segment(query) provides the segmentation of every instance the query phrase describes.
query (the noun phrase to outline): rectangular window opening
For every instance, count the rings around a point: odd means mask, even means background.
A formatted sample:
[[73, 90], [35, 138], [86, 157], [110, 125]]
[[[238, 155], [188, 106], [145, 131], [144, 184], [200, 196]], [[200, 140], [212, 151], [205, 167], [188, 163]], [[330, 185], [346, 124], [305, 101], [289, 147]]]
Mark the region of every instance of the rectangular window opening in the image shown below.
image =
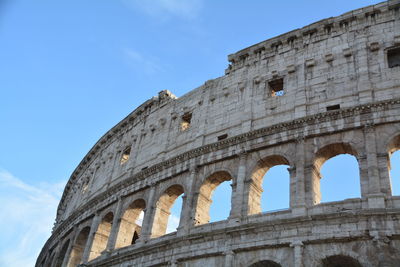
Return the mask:
[[400, 47], [396, 47], [396, 48], [391, 49], [387, 51], [387, 56], [388, 64], [389, 68], [399, 67], [400, 65]]
[[193, 114], [188, 112], [184, 114], [181, 118], [181, 131], [185, 131], [190, 128], [192, 116], [192, 115]]
[[279, 78], [281, 79], [276, 79], [269, 82], [268, 83], [269, 88], [271, 96], [275, 97], [276, 96], [282, 96], [285, 94], [283, 86], [283, 78]]
[[120, 162], [121, 165], [125, 164], [129, 159], [131, 151], [131, 147], [129, 147], [125, 149], [122, 154]]
[[340, 104], [336, 104], [336, 105], [327, 106], [326, 109], [328, 111], [336, 110], [340, 109]]
[[225, 139], [228, 137], [228, 134], [225, 134], [218, 136], [218, 141]]

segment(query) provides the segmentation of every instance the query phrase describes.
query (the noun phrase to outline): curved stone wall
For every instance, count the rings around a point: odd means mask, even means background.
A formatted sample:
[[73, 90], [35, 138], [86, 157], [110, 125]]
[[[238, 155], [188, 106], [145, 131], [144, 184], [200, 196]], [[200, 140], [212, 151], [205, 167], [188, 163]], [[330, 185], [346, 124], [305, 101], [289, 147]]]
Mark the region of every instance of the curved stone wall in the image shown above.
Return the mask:
[[[75, 266], [82, 263], [92, 266], [334, 266], [400, 266], [400, 196], [392, 196], [389, 172], [391, 154], [400, 148], [400, 63], [396, 63], [400, 55], [400, 1], [389, 1], [321, 21], [252, 46], [229, 56], [230, 63], [224, 76], [210, 81], [180, 98], [165, 90], [140, 106], [103, 136], [87, 154], [69, 179], [59, 206], [54, 230], [38, 258], [36, 266]], [[361, 197], [320, 204], [320, 168], [325, 161], [339, 154], [350, 154], [356, 158], [359, 166]], [[262, 213], [260, 206], [263, 176], [271, 167], [282, 164], [290, 166], [290, 205], [287, 210]], [[232, 181], [231, 211], [228, 220], [209, 223], [209, 210], [212, 192], [224, 181]], [[177, 197], [183, 195], [183, 204], [178, 231], [165, 235], [170, 209]]]

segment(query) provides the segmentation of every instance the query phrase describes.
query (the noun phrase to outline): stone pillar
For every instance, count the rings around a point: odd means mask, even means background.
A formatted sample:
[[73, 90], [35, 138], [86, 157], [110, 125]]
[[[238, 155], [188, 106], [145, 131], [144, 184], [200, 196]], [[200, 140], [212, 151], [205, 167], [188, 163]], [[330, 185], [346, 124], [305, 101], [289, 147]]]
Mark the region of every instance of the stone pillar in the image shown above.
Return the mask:
[[364, 128], [364, 137], [365, 147], [367, 158], [369, 184], [368, 189], [368, 193], [371, 194], [375, 194], [380, 193], [379, 175], [377, 158], [376, 149], [375, 135], [373, 126], [371, 125], [366, 125]]
[[229, 219], [233, 219], [240, 220], [240, 218], [247, 215], [247, 209], [246, 205], [247, 201], [244, 200], [245, 194], [246, 167], [247, 158], [247, 154], [244, 150], [239, 155], [239, 164], [236, 179], [235, 191], [232, 190], [232, 204]]
[[63, 244], [59, 243], [56, 248], [55, 250], [53, 259], [51, 260], [51, 264], [48, 266], [55, 266], [56, 263], [58, 259], [61, 248], [62, 250], [62, 245]]
[[305, 189], [306, 195], [306, 206], [309, 207], [320, 203], [321, 199], [320, 186], [320, 181], [322, 177], [321, 174], [317, 168], [312, 164], [304, 167], [304, 172], [306, 180], [306, 185]]
[[47, 265], [45, 265], [51, 267], [55, 265], [55, 261], [57, 260], [57, 252], [58, 254], [57, 248], [53, 254], [53, 257], [50, 255], [49, 261]]
[[116, 209], [114, 215], [112, 224], [112, 228], [108, 239], [107, 246], [105, 251], [108, 252], [112, 251], [115, 247], [115, 245], [119, 228], [121, 219], [122, 205], [122, 200], [119, 196]]
[[189, 190], [190, 191], [184, 193], [182, 197], [182, 210], [178, 229], [177, 230], [177, 234], [178, 236], [183, 235], [185, 235], [189, 233], [190, 229], [194, 224], [194, 218], [196, 210], [196, 207], [194, 207], [194, 197], [195, 183], [197, 176], [198, 170], [194, 163], [190, 170], [190, 173], [187, 190]]
[[367, 158], [365, 154], [365, 152], [363, 152], [363, 154], [358, 155], [357, 160], [358, 158], [359, 172], [360, 179], [360, 183], [361, 189], [360, 187], [361, 196], [362, 198], [366, 198], [368, 195], [369, 190], [368, 171], [368, 167]]
[[98, 227], [100, 223], [101, 218], [99, 214], [97, 213], [96, 213], [92, 221], [92, 222], [89, 235], [86, 244], [82, 257], [82, 263], [87, 263], [89, 258], [93, 241]]
[[65, 256], [62, 263], [62, 267], [66, 267], [68, 265], [71, 254], [72, 249], [75, 243], [75, 239], [76, 239], [78, 234], [77, 231], [77, 226], [74, 226], [73, 233], [72, 238], [71, 236], [70, 242], [67, 249]]
[[293, 266], [296, 267], [303, 267], [302, 253], [303, 247], [303, 243], [300, 241], [295, 241], [290, 244], [290, 247], [294, 248], [294, 262]]
[[289, 189], [290, 195], [289, 204], [289, 208], [295, 208], [296, 204], [296, 167], [289, 167], [287, 169], [290, 175], [290, 180], [289, 184], [290, 188]]
[[144, 213], [144, 215], [141, 232], [141, 237], [139, 238], [137, 243], [139, 244], [147, 242], [150, 238], [151, 237], [151, 233], [154, 216], [155, 204], [156, 204], [154, 200], [156, 186], [155, 182], [150, 185], [150, 190], [147, 202], [146, 209]]
[[376, 149], [376, 140], [375, 131], [373, 125], [367, 124], [364, 128], [364, 139], [367, 165], [368, 169], [368, 208], [385, 208], [385, 203], [384, 196], [381, 191], [379, 172], [378, 165], [378, 161]]
[[290, 196], [290, 199], [293, 199], [292, 213], [295, 215], [300, 215], [305, 214], [306, 210], [306, 190], [305, 185], [306, 181], [305, 174], [305, 141], [304, 137], [298, 137], [296, 144], [296, 163], [295, 174], [296, 172], [295, 190], [291, 190], [291, 195], [294, 191], [295, 195]]
[[227, 267], [232, 267], [234, 262], [234, 252], [232, 251], [227, 251], [223, 254], [225, 254], [225, 262], [224, 266]]
[[390, 172], [390, 161], [389, 154], [387, 153], [378, 153], [377, 156], [379, 174], [380, 180], [380, 184], [381, 192], [386, 196], [391, 196], [392, 194], [391, 182], [390, 175], [389, 170]]

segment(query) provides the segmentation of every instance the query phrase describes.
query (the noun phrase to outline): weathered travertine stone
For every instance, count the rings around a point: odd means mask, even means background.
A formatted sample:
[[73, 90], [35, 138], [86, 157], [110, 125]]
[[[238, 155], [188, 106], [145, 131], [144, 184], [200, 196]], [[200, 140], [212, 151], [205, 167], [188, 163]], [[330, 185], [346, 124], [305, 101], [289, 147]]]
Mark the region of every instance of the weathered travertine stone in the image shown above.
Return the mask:
[[[400, 1], [395, 0], [370, 6], [318, 22], [246, 48], [228, 57], [230, 63], [223, 77], [212, 80], [178, 98], [168, 91], [163, 91], [144, 103], [104, 135], [88, 153], [73, 173], [64, 191], [53, 232], [38, 258], [36, 266], [75, 266], [82, 263], [88, 266], [232, 266], [400, 266], [400, 196], [393, 196], [389, 177], [390, 155], [400, 148], [400, 67], [397, 63], [400, 44]], [[361, 197], [320, 204], [320, 167], [329, 159], [340, 154], [352, 154], [359, 163]], [[282, 164], [290, 166], [290, 205], [287, 210], [261, 214], [260, 201], [264, 174], [271, 168]], [[232, 181], [232, 195], [230, 217], [226, 220], [209, 224], [209, 211], [213, 190], [224, 181]], [[183, 206], [178, 231], [165, 235], [170, 209], [176, 198], [183, 194]]]

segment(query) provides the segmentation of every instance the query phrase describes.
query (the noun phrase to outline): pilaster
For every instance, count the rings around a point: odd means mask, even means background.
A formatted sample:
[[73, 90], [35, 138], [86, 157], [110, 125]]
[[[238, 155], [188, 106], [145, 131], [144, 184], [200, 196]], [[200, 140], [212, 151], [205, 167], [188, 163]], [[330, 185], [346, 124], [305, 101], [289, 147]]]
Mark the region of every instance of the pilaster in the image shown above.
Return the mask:
[[82, 263], [84, 263], [84, 264], [88, 262], [94, 238], [98, 227], [100, 223], [101, 218], [99, 214], [100, 213], [96, 213], [92, 221], [92, 222], [88, 239], [86, 243], [82, 258]]
[[376, 146], [376, 138], [374, 126], [373, 124], [366, 124], [364, 127], [364, 140], [368, 170], [368, 208], [385, 208], [385, 201], [383, 193], [381, 191], [380, 178], [379, 173], [377, 153]]
[[150, 190], [148, 199], [145, 212], [144, 211], [144, 216], [142, 225], [141, 236], [138, 241], [139, 244], [145, 242], [146, 242], [150, 239], [151, 235], [152, 225], [153, 223], [155, 206], [154, 199], [156, 187], [156, 183], [152, 183], [151, 182], [149, 191]]
[[72, 238], [71, 236], [70, 242], [67, 249], [66, 253], [61, 266], [64, 267], [66, 267], [68, 265], [70, 258], [72, 249], [74, 245], [78, 234], [77, 231], [77, 226], [74, 226], [73, 231]]
[[182, 209], [180, 221], [179, 226], [177, 231], [177, 235], [184, 235], [189, 233], [190, 229], [194, 224], [194, 219], [196, 207], [194, 205], [194, 199], [195, 183], [198, 172], [198, 169], [195, 163], [193, 163], [190, 169], [190, 173], [187, 190], [190, 190], [184, 193], [182, 197], [183, 201], [182, 202]]
[[303, 261], [302, 257], [303, 247], [303, 243], [300, 241], [295, 241], [290, 244], [290, 245], [294, 250], [293, 256], [294, 254], [293, 265], [295, 267], [303, 267]]
[[225, 257], [225, 262], [224, 266], [227, 267], [232, 267], [234, 262], [234, 252], [230, 250], [224, 253]]
[[116, 240], [120, 223], [121, 214], [122, 210], [122, 200], [120, 196], [118, 199], [117, 205], [113, 219], [112, 226], [112, 227], [109, 238], [108, 239], [106, 250], [108, 252], [112, 251], [115, 247]]
[[245, 193], [246, 166], [247, 158], [247, 153], [243, 150], [239, 155], [239, 164], [236, 179], [235, 190], [232, 190], [232, 203], [231, 212], [229, 218], [231, 219], [235, 219], [240, 220], [240, 218], [247, 215], [246, 201], [244, 201]]
[[[296, 173], [295, 174], [294, 190], [290, 189], [291, 197], [290, 195], [292, 213], [295, 215], [302, 215], [306, 213], [306, 190], [305, 183], [306, 185], [305, 170], [305, 138], [302, 136], [298, 136], [296, 144], [296, 169], [291, 171]], [[291, 184], [292, 182], [292, 172], [291, 174]]]

